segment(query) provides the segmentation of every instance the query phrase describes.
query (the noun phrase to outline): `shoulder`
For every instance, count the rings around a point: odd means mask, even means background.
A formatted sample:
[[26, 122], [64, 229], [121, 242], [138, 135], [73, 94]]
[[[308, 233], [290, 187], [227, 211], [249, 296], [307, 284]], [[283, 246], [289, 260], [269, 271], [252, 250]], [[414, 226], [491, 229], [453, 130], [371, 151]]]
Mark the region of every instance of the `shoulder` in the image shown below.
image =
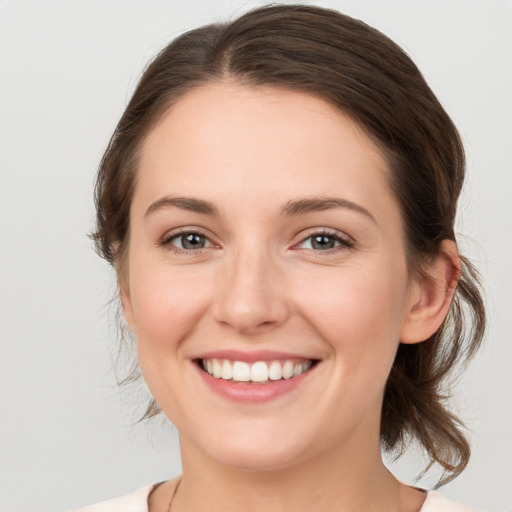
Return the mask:
[[455, 502], [444, 497], [436, 491], [429, 491], [426, 499], [423, 506], [419, 512], [476, 512], [475, 510]]
[[148, 498], [151, 492], [154, 488], [156, 484], [152, 484], [141, 488], [136, 491], [126, 495], [91, 505], [76, 510], [73, 512], [148, 512]]

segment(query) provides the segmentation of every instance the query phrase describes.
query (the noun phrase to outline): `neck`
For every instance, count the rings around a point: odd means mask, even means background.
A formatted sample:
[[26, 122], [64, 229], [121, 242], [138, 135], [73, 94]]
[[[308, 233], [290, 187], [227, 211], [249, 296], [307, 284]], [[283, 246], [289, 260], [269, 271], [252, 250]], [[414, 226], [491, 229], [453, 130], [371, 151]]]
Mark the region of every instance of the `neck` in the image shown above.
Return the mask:
[[359, 442], [347, 443], [345, 447], [302, 460], [281, 469], [247, 471], [225, 466], [210, 458], [182, 436], [180, 442], [182, 453], [183, 475], [179, 490], [173, 502], [173, 511], [188, 510], [203, 510], [228, 512], [237, 510], [274, 512], [291, 509], [295, 512], [335, 510], [340, 511], [374, 511], [401, 510], [401, 486], [385, 467], [381, 459], [379, 438], [362, 450]]

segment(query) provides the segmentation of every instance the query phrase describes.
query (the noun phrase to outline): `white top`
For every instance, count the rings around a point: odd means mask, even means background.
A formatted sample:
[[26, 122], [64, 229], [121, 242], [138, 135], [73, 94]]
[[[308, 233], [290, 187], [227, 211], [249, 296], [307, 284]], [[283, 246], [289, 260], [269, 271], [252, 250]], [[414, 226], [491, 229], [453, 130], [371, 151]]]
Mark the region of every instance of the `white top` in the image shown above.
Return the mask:
[[[105, 501], [75, 510], [74, 512], [148, 512], [148, 497], [155, 486], [154, 484], [142, 488], [134, 492], [124, 496]], [[476, 511], [460, 504], [454, 502], [444, 497], [436, 491], [429, 491], [423, 506], [419, 512], [476, 512]]]

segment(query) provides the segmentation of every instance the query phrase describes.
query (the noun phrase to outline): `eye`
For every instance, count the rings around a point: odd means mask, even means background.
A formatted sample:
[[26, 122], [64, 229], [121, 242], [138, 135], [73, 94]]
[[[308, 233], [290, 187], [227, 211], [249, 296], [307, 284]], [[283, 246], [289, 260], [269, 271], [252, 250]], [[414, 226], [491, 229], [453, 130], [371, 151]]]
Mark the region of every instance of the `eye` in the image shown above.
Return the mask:
[[305, 239], [297, 246], [302, 249], [309, 249], [317, 251], [327, 251], [341, 247], [351, 247], [354, 245], [352, 241], [337, 234], [322, 232], [320, 233], [315, 233]]
[[188, 232], [182, 232], [170, 236], [163, 240], [163, 245], [169, 245], [182, 250], [193, 251], [214, 246], [212, 243], [205, 235], [197, 232], [190, 231]]

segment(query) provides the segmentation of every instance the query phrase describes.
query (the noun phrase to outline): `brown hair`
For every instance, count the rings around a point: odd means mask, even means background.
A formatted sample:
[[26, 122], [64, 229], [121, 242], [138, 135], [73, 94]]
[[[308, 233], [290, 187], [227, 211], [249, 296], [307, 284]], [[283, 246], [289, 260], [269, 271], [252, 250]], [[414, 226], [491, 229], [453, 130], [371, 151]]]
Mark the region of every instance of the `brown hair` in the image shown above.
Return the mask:
[[[129, 233], [129, 210], [136, 182], [138, 153], [145, 137], [171, 105], [194, 87], [228, 77], [241, 83], [292, 89], [311, 93], [329, 102], [352, 117], [382, 149], [389, 161], [392, 188], [401, 207], [405, 229], [410, 272], [421, 272], [422, 264], [438, 254], [441, 240], [455, 240], [454, 225], [457, 202], [465, 174], [464, 152], [458, 132], [411, 59], [386, 36], [362, 22], [328, 9], [302, 5], [273, 5], [251, 11], [229, 23], [209, 25], [183, 34], [168, 45], [146, 69], [111, 139], [100, 165], [96, 185], [97, 229], [93, 236], [99, 253], [121, 273]], [[462, 423], [444, 405], [450, 385], [447, 381], [453, 370], [471, 357], [481, 342], [485, 325], [484, 307], [475, 270], [463, 256], [461, 275], [451, 309], [443, 325], [430, 339], [418, 344], [400, 345], [386, 386], [381, 421], [381, 442], [386, 450], [401, 453], [413, 439], [424, 445], [431, 464], [439, 463], [444, 471], [441, 483], [451, 480], [463, 470], [469, 459], [470, 447], [461, 429]], [[159, 410], [154, 400], [148, 407], [145, 417], [154, 416]]]

